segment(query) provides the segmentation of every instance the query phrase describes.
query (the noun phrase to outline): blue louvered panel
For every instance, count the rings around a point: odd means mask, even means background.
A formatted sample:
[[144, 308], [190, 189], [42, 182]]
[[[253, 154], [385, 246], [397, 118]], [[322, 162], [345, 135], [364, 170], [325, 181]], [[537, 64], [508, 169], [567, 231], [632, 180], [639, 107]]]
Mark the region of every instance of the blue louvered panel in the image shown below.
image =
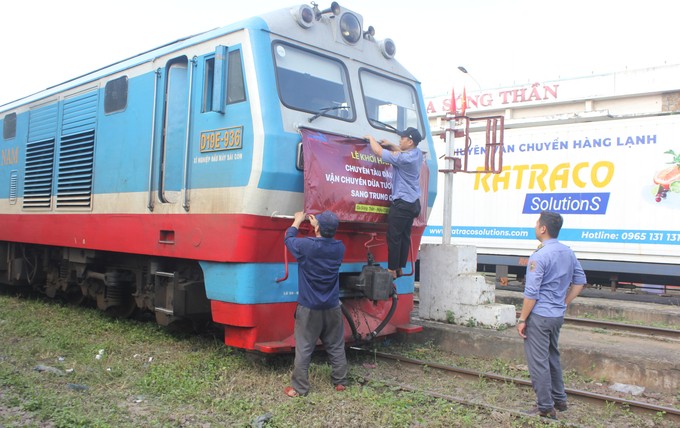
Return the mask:
[[47, 140], [28, 142], [26, 152], [26, 166], [24, 188], [23, 208], [27, 209], [36, 208], [43, 209], [51, 207], [52, 180], [54, 164], [54, 147], [55, 141], [53, 138]]
[[24, 188], [23, 209], [51, 209], [52, 178], [54, 169], [54, 151], [57, 128], [58, 103], [48, 105], [34, 109], [29, 112], [29, 129], [28, 142], [26, 148], [26, 166], [24, 180]]
[[57, 208], [91, 208], [94, 153], [94, 133], [98, 103], [98, 90], [93, 90], [64, 101], [61, 138], [59, 149], [59, 162], [57, 174]]
[[71, 135], [88, 131], [94, 129], [96, 121], [96, 116], [98, 104], [98, 91], [94, 90], [92, 91], [64, 101], [62, 125], [62, 135]]
[[28, 140], [29, 142], [42, 141], [56, 138], [58, 107], [56, 103], [55, 103], [48, 106], [38, 108], [30, 111], [29, 118], [29, 135]]
[[94, 155], [94, 130], [62, 137], [59, 152], [59, 161], [57, 185], [57, 208], [89, 208], [91, 204]]

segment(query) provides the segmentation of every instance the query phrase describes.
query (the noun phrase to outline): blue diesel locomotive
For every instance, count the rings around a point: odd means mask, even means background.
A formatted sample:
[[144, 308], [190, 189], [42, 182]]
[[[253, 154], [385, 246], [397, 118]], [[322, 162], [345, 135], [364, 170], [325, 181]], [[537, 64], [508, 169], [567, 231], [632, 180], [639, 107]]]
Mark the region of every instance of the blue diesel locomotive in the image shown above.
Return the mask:
[[[169, 43], [0, 107], [2, 163], [0, 169], [0, 283], [31, 288], [78, 303], [87, 299], [95, 301], [98, 308], [123, 317], [140, 310], [152, 312], [162, 326], [181, 320], [210, 320], [224, 327], [226, 345], [268, 353], [287, 352], [293, 348], [293, 316], [297, 294], [297, 274], [292, 257], [286, 251], [282, 239], [294, 213], [306, 205], [304, 132], [346, 137], [360, 143], [365, 134], [396, 141], [396, 130], [412, 126], [424, 131], [426, 138], [419, 147], [427, 153], [425, 167], [436, 172], [436, 161], [419, 83], [395, 58], [394, 41], [376, 39], [372, 26], [365, 29], [363, 17], [334, 3], [323, 11], [315, 3], [284, 9]], [[342, 216], [337, 236], [348, 248], [341, 270], [341, 291], [348, 342], [418, 329], [409, 323], [413, 304], [414, 276], [405, 276], [385, 285], [382, 274], [387, 254], [384, 222], [359, 221]], [[436, 173], [427, 176], [425, 197], [429, 214], [436, 192]], [[417, 249], [425, 225], [415, 225], [412, 248]]]

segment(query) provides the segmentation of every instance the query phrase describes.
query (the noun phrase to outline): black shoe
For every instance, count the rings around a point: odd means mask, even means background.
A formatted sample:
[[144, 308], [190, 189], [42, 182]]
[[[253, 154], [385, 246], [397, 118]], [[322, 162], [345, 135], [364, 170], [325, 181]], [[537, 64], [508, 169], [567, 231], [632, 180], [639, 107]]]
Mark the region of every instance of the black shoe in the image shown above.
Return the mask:
[[565, 401], [556, 401], [555, 400], [554, 405], [555, 410], [562, 412], [567, 411], [568, 407], [567, 402]]
[[532, 416], [538, 416], [556, 420], [557, 418], [555, 409], [553, 408], [547, 411], [542, 411], [537, 407], [535, 407], [529, 410], [523, 410], [522, 413]]

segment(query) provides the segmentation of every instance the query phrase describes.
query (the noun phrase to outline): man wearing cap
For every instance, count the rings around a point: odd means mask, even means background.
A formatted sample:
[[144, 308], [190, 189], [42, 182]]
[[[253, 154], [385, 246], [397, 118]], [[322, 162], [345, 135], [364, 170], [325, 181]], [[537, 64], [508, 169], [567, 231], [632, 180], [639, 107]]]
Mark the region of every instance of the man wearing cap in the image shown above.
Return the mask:
[[295, 213], [293, 225], [286, 230], [285, 245], [298, 262], [298, 295], [294, 326], [295, 348], [294, 368], [291, 379], [292, 385], [285, 388], [284, 393], [290, 397], [305, 396], [309, 391], [308, 370], [317, 339], [321, 340], [329, 356], [332, 368], [331, 377], [336, 390], [341, 391], [346, 389], [347, 362], [345, 353], [344, 330], [339, 294], [339, 270], [345, 251], [343, 242], [334, 238], [339, 223], [337, 215], [330, 211], [325, 211], [317, 216], [311, 214], [307, 215], [315, 233], [315, 237], [296, 238], [300, 225], [306, 218], [304, 211]]
[[372, 135], [365, 137], [369, 140], [372, 151], [384, 161], [391, 164], [394, 170], [392, 182], [392, 203], [388, 215], [388, 229], [387, 233], [388, 253], [388, 269], [394, 278], [401, 276], [408, 259], [411, 241], [411, 229], [415, 218], [419, 215], [421, 210], [420, 201], [421, 194], [420, 183], [420, 173], [423, 161], [423, 155], [417, 146], [422, 139], [421, 135], [417, 129], [410, 127], [399, 133], [401, 138], [398, 146], [383, 140], [378, 143]]

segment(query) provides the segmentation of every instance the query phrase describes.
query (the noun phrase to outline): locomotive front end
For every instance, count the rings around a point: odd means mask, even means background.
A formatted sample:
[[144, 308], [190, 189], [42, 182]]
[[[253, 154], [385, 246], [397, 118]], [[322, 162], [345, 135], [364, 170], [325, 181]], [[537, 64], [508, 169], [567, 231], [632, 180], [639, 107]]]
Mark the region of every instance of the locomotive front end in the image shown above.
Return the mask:
[[[422, 328], [410, 323], [415, 282], [415, 261], [419, 244], [436, 191], [434, 148], [429, 132], [420, 86], [414, 77], [395, 59], [396, 45], [390, 38], [379, 40], [373, 27], [364, 28], [364, 17], [335, 3], [323, 11], [316, 4], [295, 7], [282, 14], [267, 15], [269, 56], [262, 51], [261, 71], [272, 69], [273, 85], [269, 86], [264, 78], [261, 88], [263, 120], [262, 170], [259, 182], [270, 190], [259, 208], [270, 214], [273, 228], [280, 230], [266, 241], [268, 246], [280, 248], [283, 265], [276, 279], [280, 291], [265, 315], [255, 306], [251, 307], [254, 327], [246, 329], [235, 325], [236, 319], [213, 302], [213, 315], [226, 328], [225, 340], [228, 344], [270, 353], [290, 351], [294, 346], [293, 327], [298, 282], [296, 262], [284, 248], [283, 235], [294, 213], [301, 210], [313, 214], [329, 210], [337, 214], [341, 222], [335, 238], [344, 242], [346, 251], [340, 271], [341, 296], [347, 343], [356, 343], [399, 332], [416, 332]], [[418, 145], [424, 154], [420, 181], [422, 214], [415, 220], [411, 238], [411, 252], [404, 275], [395, 280], [387, 270], [386, 218], [390, 208], [393, 176], [392, 166], [374, 154], [364, 136], [373, 135], [378, 139], [399, 141], [398, 132], [411, 127], [418, 129], [427, 137]], [[313, 234], [303, 223], [301, 234]]]

